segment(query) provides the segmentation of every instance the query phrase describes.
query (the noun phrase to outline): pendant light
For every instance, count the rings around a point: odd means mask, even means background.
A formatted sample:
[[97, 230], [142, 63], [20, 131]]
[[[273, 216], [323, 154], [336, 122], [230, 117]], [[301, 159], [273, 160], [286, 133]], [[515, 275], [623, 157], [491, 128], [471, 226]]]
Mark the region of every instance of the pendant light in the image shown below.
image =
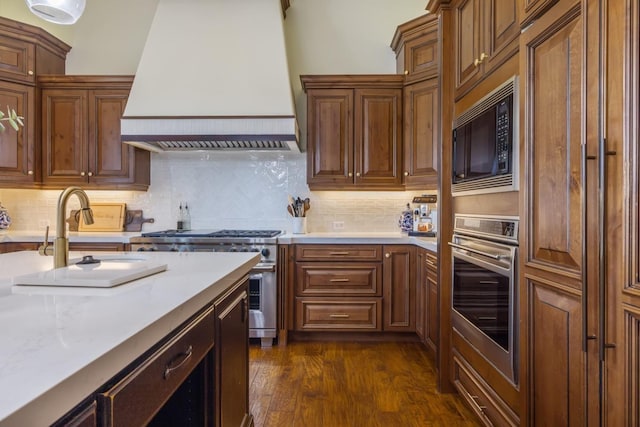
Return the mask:
[[75, 23], [80, 17], [84, 10], [86, 0], [25, 0], [31, 12], [37, 16], [47, 21], [59, 24], [70, 25]]

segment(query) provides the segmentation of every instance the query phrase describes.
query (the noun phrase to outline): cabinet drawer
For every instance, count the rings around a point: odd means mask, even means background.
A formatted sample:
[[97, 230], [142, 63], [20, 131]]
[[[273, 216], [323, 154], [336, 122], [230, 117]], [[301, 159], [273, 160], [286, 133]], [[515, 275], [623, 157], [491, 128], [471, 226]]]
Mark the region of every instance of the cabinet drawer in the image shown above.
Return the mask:
[[215, 322], [214, 309], [212, 307], [192, 321], [136, 368], [106, 392], [99, 393], [97, 397], [104, 425], [115, 426], [143, 425], [147, 423], [189, 375], [213, 346], [214, 340]]
[[381, 296], [382, 270], [382, 263], [297, 263], [296, 292], [298, 296], [338, 296], [352, 295]]
[[296, 298], [296, 329], [300, 331], [311, 330], [343, 330], [347, 331], [364, 330], [381, 331], [381, 298], [351, 299], [336, 299]]
[[357, 261], [380, 261], [382, 258], [382, 249], [380, 245], [296, 245], [296, 259], [299, 261], [315, 261], [334, 260]]
[[425, 259], [426, 267], [436, 272], [437, 272], [438, 267], [437, 260], [437, 254], [426, 250], [425, 255]]
[[453, 355], [454, 366], [454, 383], [460, 394], [468, 403], [471, 408], [482, 420], [486, 425], [509, 426], [519, 426], [519, 420], [516, 415], [504, 402], [480, 377], [468, 364], [455, 354]]

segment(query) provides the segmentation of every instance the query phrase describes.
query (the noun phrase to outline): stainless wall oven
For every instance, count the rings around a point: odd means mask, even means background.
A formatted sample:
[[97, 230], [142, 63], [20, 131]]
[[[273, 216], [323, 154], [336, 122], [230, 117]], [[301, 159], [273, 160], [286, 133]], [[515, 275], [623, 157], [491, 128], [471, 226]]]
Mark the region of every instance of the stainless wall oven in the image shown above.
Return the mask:
[[470, 215], [456, 215], [454, 229], [453, 241], [449, 243], [452, 247], [453, 268], [452, 293], [452, 326], [461, 335], [506, 377], [515, 384], [518, 380], [518, 346], [517, 271], [518, 219], [513, 217], [485, 217]]

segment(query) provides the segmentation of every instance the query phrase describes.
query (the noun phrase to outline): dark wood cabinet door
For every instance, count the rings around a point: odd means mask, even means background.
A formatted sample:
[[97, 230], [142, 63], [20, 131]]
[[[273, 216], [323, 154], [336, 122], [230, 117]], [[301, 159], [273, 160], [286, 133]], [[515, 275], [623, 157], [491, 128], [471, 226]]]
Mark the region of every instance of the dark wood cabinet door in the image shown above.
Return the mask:
[[402, 156], [402, 147], [401, 143], [402, 131], [401, 127], [402, 119], [402, 89], [373, 89], [355, 89], [355, 108], [354, 135], [355, 151], [355, 185], [364, 185], [368, 187], [374, 187], [378, 186], [388, 188], [401, 185], [400, 163]]
[[[586, 279], [597, 275], [596, 248], [588, 249], [584, 219], [591, 210], [588, 200], [593, 198], [595, 185], [586, 186], [587, 182], [595, 183], [592, 169], [586, 169], [582, 143], [586, 140], [584, 122], [588, 111], [598, 111], [593, 100], [585, 99], [584, 46], [584, 24], [580, 2], [567, 1], [560, 4], [536, 21], [520, 36], [521, 117], [523, 140], [525, 185], [522, 210], [526, 244], [522, 251], [523, 270], [520, 303], [523, 338], [520, 342], [527, 357], [520, 360], [528, 398], [524, 403], [524, 412], [529, 425], [584, 425], [587, 411], [592, 414], [587, 390], [594, 384], [589, 378], [597, 378], [598, 355], [594, 344], [588, 344], [585, 319], [590, 315], [589, 306], [582, 304], [585, 297], [594, 302], [598, 292], [592, 293]], [[585, 257], [594, 257], [588, 265], [590, 274], [586, 274]], [[597, 400], [594, 407], [597, 415]]]
[[86, 120], [87, 114], [87, 100], [86, 91], [82, 90], [52, 89], [44, 89], [42, 93], [42, 138], [43, 160], [43, 183], [57, 186], [77, 184], [83, 184], [88, 182], [88, 153], [86, 144], [87, 140], [88, 124]]
[[4, 122], [5, 131], [0, 133], [0, 185], [9, 184], [13, 187], [23, 185], [28, 186], [36, 181], [36, 171], [35, 122], [36, 113], [35, 108], [34, 87], [4, 82], [0, 82], [0, 107], [5, 112], [7, 107], [15, 110], [18, 115], [24, 117], [24, 126], [15, 131], [8, 123]]
[[436, 189], [438, 182], [437, 158], [440, 145], [439, 123], [440, 121], [439, 80], [436, 78], [406, 86], [404, 90], [404, 165], [404, 184], [409, 187], [417, 186], [421, 189]]
[[532, 362], [529, 368], [529, 375], [533, 385], [530, 396], [531, 405], [530, 412], [531, 425], [548, 425], [579, 426], [584, 425], [585, 402], [586, 398], [585, 375], [585, 361], [582, 349], [582, 311], [580, 295], [574, 292], [567, 292], [556, 286], [548, 286], [535, 280], [527, 280], [526, 287], [529, 294], [530, 313], [529, 356]]
[[0, 78], [13, 81], [26, 83], [33, 85], [35, 78], [35, 56], [36, 46], [32, 43], [11, 37], [0, 35]]
[[307, 130], [307, 153], [308, 159], [307, 166], [308, 182], [309, 186], [318, 185], [338, 185], [353, 186], [353, 89], [341, 89], [317, 90], [309, 89], [307, 93]]
[[403, 72], [407, 83], [416, 82], [423, 79], [437, 76], [440, 55], [439, 51], [438, 34], [438, 19], [431, 19], [424, 27], [419, 37], [409, 40], [405, 43], [403, 51], [404, 68]]
[[483, 72], [486, 75], [501, 65], [508, 59], [518, 52], [519, 45], [518, 40], [520, 33], [518, 1], [514, 0], [484, 0], [484, 21], [485, 25], [484, 32], [484, 47], [480, 55], [485, 53], [486, 57], [482, 60]]
[[460, 97], [465, 93], [479, 81], [482, 75], [482, 69], [479, 63], [483, 47], [482, 26], [482, 0], [460, 0], [455, 5], [453, 11], [454, 27], [455, 31], [454, 36], [454, 81], [456, 92], [456, 99]]
[[[550, 270], [577, 279], [583, 272], [582, 256], [584, 237], [582, 218], [584, 210], [583, 202], [582, 161], [582, 90], [584, 84], [582, 78], [582, 19], [577, 10], [571, 10], [564, 20], [551, 18], [538, 22], [525, 33], [524, 50], [521, 60], [525, 102], [528, 107], [525, 112], [526, 167], [527, 171], [526, 189], [527, 195], [525, 210], [528, 216], [528, 232], [527, 264]], [[545, 22], [553, 25], [549, 28], [544, 27]], [[544, 31], [544, 37], [536, 37]]]
[[415, 247], [407, 245], [385, 245], [383, 249], [384, 254], [383, 267], [383, 331], [396, 331], [415, 332], [415, 292]]
[[88, 94], [88, 121], [90, 125], [88, 134], [89, 168], [92, 182], [98, 184], [130, 183], [134, 181], [134, 147], [121, 143], [120, 132], [120, 122], [130, 90], [90, 90]]
[[249, 411], [249, 398], [248, 394], [249, 386], [249, 329], [247, 291], [247, 280], [241, 284], [220, 303], [215, 304], [216, 322], [215, 340], [216, 375], [216, 397], [215, 410], [216, 426], [244, 426], [251, 425]]

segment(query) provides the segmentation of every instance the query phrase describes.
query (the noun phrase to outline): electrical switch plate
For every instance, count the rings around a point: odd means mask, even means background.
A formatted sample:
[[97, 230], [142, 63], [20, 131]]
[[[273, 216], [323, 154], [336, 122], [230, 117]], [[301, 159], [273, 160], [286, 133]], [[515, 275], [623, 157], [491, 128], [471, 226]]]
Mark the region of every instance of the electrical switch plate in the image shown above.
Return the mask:
[[334, 221], [332, 224], [333, 231], [334, 230], [340, 230], [344, 229], [344, 221]]

